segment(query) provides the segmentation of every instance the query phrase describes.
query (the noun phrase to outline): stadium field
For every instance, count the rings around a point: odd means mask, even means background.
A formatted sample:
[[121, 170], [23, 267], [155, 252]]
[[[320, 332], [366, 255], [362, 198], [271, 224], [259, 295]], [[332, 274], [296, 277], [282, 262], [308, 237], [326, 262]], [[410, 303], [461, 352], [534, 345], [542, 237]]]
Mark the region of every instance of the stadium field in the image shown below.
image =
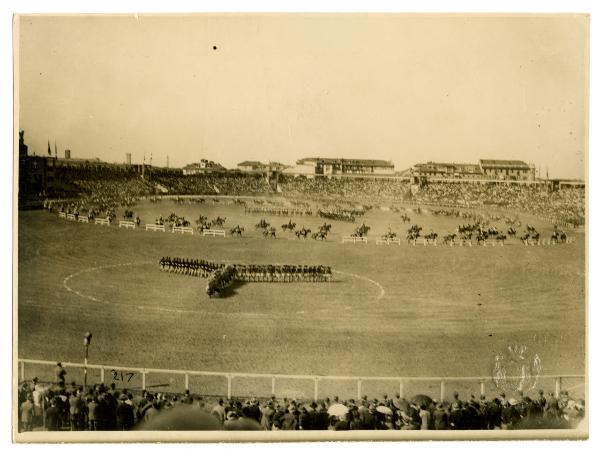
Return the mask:
[[[18, 358], [81, 362], [83, 357], [82, 335], [87, 331], [94, 333], [89, 362], [125, 366], [234, 372], [370, 376], [490, 376], [496, 353], [511, 344], [523, 344], [540, 355], [544, 374], [585, 374], [585, 235], [577, 233], [573, 244], [527, 247], [510, 238], [505, 247], [472, 247], [375, 245], [375, 238], [390, 228], [403, 237], [408, 226], [402, 224], [398, 213], [373, 210], [354, 224], [332, 221], [332, 233], [327, 241], [299, 240], [292, 234], [283, 233], [280, 228], [289, 218], [269, 215], [244, 215], [243, 207], [222, 202], [199, 205], [143, 202], [134, 209], [145, 224], [174, 212], [193, 221], [201, 213], [210, 217], [227, 216], [226, 230], [238, 224], [246, 228], [243, 238], [201, 237], [68, 222], [47, 211], [19, 212], [18, 237]], [[322, 264], [332, 266], [334, 281], [327, 283], [249, 283], [236, 285], [226, 297], [209, 299], [205, 292], [206, 279], [163, 273], [157, 263], [162, 256], [195, 258], [237, 263]], [[469, 220], [423, 214], [413, 216], [412, 222], [442, 234]], [[350, 234], [363, 220], [372, 227], [368, 244], [341, 244], [341, 235]], [[253, 227], [263, 217], [277, 227], [278, 239], [263, 239]], [[292, 217], [296, 225], [314, 229], [324, 221], [316, 217]], [[547, 238], [552, 226], [521, 215], [522, 222], [532, 222]]]

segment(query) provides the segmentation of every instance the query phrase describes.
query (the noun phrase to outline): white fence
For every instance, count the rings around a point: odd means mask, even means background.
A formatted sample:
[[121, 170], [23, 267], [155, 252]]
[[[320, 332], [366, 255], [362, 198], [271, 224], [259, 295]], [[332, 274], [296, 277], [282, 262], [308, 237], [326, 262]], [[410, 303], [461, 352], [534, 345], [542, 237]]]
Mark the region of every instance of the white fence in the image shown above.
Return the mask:
[[[67, 380], [81, 383], [85, 373], [88, 384], [115, 382], [116, 386], [129, 389], [159, 389], [166, 392], [179, 393], [187, 390], [206, 395], [225, 396], [256, 396], [260, 397], [283, 396], [318, 399], [336, 395], [342, 398], [361, 398], [365, 395], [398, 394], [403, 397], [425, 394], [433, 398], [446, 399], [454, 391], [459, 391], [464, 398], [471, 394], [497, 394], [502, 391], [508, 395], [516, 393], [518, 389], [498, 388], [490, 376], [450, 377], [325, 376], [313, 375], [290, 375], [158, 369], [89, 364], [62, 362], [67, 372]], [[539, 388], [559, 394], [562, 389], [585, 398], [585, 375], [546, 375], [538, 377], [537, 384], [525, 393], [537, 394]], [[55, 379], [53, 371], [57, 361], [19, 359], [19, 382], [31, 379], [35, 376], [42, 382], [51, 382]], [[507, 375], [504, 379], [519, 379]]]
[[135, 222], [131, 221], [126, 221], [122, 220], [120, 221], [119, 222], [119, 228], [123, 227], [127, 229], [135, 229], [136, 227], [136, 226]]
[[377, 238], [376, 241], [376, 245], [379, 245], [384, 244], [389, 245], [394, 244], [401, 245], [401, 239], [397, 238], [392, 239], [388, 238]]
[[76, 216], [73, 214], [67, 214], [66, 217], [67, 220], [76, 221]]
[[357, 242], [359, 243], [363, 243], [368, 244], [367, 237], [344, 236], [343, 235], [342, 241], [342, 243], [350, 242], [356, 244]]
[[194, 233], [193, 229], [192, 227], [174, 226], [172, 229], [172, 233], [190, 234], [193, 235]]
[[160, 231], [165, 232], [165, 227], [164, 225], [154, 224], [146, 224], [145, 227], [146, 231], [150, 230], [153, 231]]
[[204, 230], [202, 233], [203, 236], [209, 236], [209, 235], [214, 237], [218, 236], [223, 237], [227, 236], [225, 230], [207, 229], [208, 230]]
[[95, 220], [95, 224], [104, 225], [110, 225], [110, 223], [109, 219], [96, 218]]
[[80, 215], [78, 218], [78, 222], [83, 223], [89, 223], [89, 217], [87, 216]]
[[59, 218], [66, 218], [66, 213], [64, 212], [59, 212], [58, 214]]

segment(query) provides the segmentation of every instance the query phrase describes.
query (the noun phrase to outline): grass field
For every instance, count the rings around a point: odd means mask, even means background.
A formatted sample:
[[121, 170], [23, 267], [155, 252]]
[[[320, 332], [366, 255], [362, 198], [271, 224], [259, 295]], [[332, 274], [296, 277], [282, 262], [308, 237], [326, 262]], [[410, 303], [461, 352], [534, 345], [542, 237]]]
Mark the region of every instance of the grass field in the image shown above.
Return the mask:
[[[237, 372], [374, 376], [462, 376], [491, 374], [496, 352], [513, 343], [525, 344], [541, 356], [544, 374], [583, 374], [585, 370], [585, 239], [580, 233], [573, 244], [527, 248], [513, 240], [504, 247], [386, 246], [341, 244], [341, 235], [350, 233], [356, 225], [335, 222], [328, 242], [303, 241], [282, 233], [279, 226], [289, 219], [274, 216], [244, 216], [243, 207], [223, 203], [181, 206], [165, 201], [159, 204], [143, 204], [136, 208], [143, 221], [152, 223], [156, 215], [174, 212], [194, 220], [199, 214], [227, 216], [226, 228], [238, 224], [246, 228], [245, 238], [213, 238], [71, 223], [48, 212], [19, 212], [18, 355], [23, 358], [82, 362], [84, 331], [94, 332], [89, 362], [128, 366]], [[331, 265], [334, 271], [334, 283], [250, 283], [236, 286], [229, 297], [211, 300], [205, 295], [205, 279], [161, 273], [157, 264], [160, 257], [169, 255], [233, 262]], [[369, 237], [384, 233], [390, 227], [405, 236], [399, 214], [379, 211], [368, 213], [364, 220], [373, 227]], [[441, 233], [454, 229], [460, 220], [425, 214], [413, 217], [413, 222]], [[252, 227], [262, 217], [277, 226], [279, 239], [263, 240]], [[292, 219], [299, 225], [314, 229], [322, 220], [315, 217]], [[547, 232], [551, 226], [522, 216]]]

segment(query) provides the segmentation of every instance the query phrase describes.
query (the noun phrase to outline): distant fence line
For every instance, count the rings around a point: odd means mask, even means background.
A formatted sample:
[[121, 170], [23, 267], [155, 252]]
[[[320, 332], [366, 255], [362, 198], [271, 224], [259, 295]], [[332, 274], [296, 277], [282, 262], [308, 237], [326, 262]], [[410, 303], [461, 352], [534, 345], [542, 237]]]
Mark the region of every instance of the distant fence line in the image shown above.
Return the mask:
[[[100, 382], [106, 383], [106, 372], [124, 371], [139, 373], [141, 377], [141, 389], [147, 390], [147, 378], [148, 374], [173, 375], [179, 375], [184, 377], [184, 386], [186, 390], [190, 390], [190, 377], [197, 376], [208, 376], [226, 378], [226, 390], [221, 393], [229, 398], [233, 397], [232, 385], [233, 379], [270, 379], [271, 387], [270, 395], [263, 396], [277, 395], [277, 381], [288, 380], [299, 380], [313, 382], [312, 398], [317, 401], [320, 396], [320, 382], [327, 381], [355, 381], [356, 396], [359, 400], [363, 395], [363, 382], [375, 381], [380, 382], [395, 383], [395, 390], [401, 397], [405, 397], [405, 384], [412, 382], [431, 382], [439, 384], [439, 401], [446, 399], [446, 386], [448, 382], [465, 382], [478, 383], [480, 395], [486, 395], [486, 384], [492, 384], [492, 376], [448, 377], [406, 377], [372, 376], [296, 375], [253, 373], [223, 372], [182, 370], [131, 367], [93, 364], [74, 363], [70, 362], [61, 362], [64, 367], [86, 370], [100, 370]], [[554, 391], [557, 396], [563, 388], [563, 379], [572, 379], [583, 380], [582, 386], [585, 381], [585, 375], [543, 375], [538, 378], [554, 379]], [[56, 366], [56, 361], [25, 359], [18, 359], [20, 383], [25, 381], [25, 364], [51, 366]], [[518, 379], [520, 376], [504, 376], [508, 379]]]

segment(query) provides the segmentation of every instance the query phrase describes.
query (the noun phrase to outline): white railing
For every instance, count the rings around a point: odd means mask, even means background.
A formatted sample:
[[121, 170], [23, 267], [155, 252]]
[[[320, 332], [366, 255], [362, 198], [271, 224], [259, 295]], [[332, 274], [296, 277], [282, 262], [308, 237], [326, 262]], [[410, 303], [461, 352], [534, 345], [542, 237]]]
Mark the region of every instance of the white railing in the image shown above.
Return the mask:
[[344, 236], [343, 235], [342, 241], [342, 243], [350, 242], [356, 244], [357, 242], [359, 243], [363, 243], [368, 244], [367, 237]]
[[128, 221], [122, 220], [120, 221], [119, 222], [119, 228], [123, 227], [127, 229], [132, 228], [130, 229], [135, 229], [136, 227], [136, 226], [135, 222], [131, 221]]
[[80, 215], [78, 218], [78, 222], [83, 223], [89, 223], [89, 217], [87, 216]]
[[193, 229], [192, 227], [174, 226], [172, 229], [172, 233], [190, 234], [193, 235], [194, 233]]
[[66, 213], [64, 212], [59, 212], [58, 214], [59, 218], [66, 218]]
[[[218, 389], [217, 395], [227, 395], [227, 399], [235, 395], [240, 396], [271, 396], [289, 392], [289, 381], [294, 381], [297, 388], [304, 388], [307, 397], [315, 400], [338, 393], [338, 387], [331, 389], [331, 382], [350, 389], [352, 397], [362, 398], [365, 393], [374, 389], [369, 387], [370, 383], [383, 384], [382, 391], [389, 394], [398, 393], [401, 397], [405, 397], [406, 389], [417, 384], [426, 384], [430, 390], [438, 390], [428, 396], [442, 400], [446, 399], [448, 386], [452, 384], [456, 387], [458, 383], [475, 385], [482, 396], [495, 385], [491, 376], [445, 377], [406, 377], [372, 376], [296, 375], [181, 370], [130, 367], [107, 365], [61, 362], [65, 369], [81, 369], [86, 376], [91, 370], [99, 371], [99, 381], [89, 380], [90, 384], [108, 381], [107, 374], [112, 375], [112, 380], [121, 381], [124, 386], [130, 389], [136, 389], [135, 383], [139, 383], [138, 389], [169, 386], [170, 384], [152, 385], [148, 383], [150, 375], [175, 375], [183, 377], [183, 384], [179, 392], [190, 389], [190, 378], [202, 377], [225, 378], [226, 388]], [[539, 388], [547, 388], [552, 385], [557, 396], [563, 388], [570, 389], [585, 388], [585, 375], [538, 375]], [[52, 370], [56, 365], [56, 361], [18, 359], [20, 382], [31, 379], [34, 373], [26, 374], [26, 365], [35, 368], [35, 376], [43, 376], [38, 366], [47, 367], [47, 376], [53, 376]], [[248, 380], [251, 386], [259, 380], [266, 380], [271, 386], [263, 387], [262, 392], [258, 390], [242, 393], [233, 390], [234, 380]], [[520, 376], [504, 376], [504, 379], [520, 379]], [[310, 392], [306, 392], [307, 383], [310, 387]], [[278, 387], [277, 382], [286, 383]], [[42, 377], [39, 382], [46, 382]], [[327, 390], [322, 391], [323, 385]], [[304, 386], [299, 382], [304, 381]], [[175, 381], [171, 377], [170, 382]], [[574, 379], [576, 384], [572, 385]], [[570, 382], [569, 386], [564, 384]], [[503, 389], [507, 393], [511, 392]]]
[[148, 230], [155, 231], [160, 231], [165, 232], [165, 227], [164, 225], [154, 224], [146, 224], [145, 226], [145, 230], [148, 231]]
[[205, 230], [203, 230], [202, 234], [203, 236], [207, 236], [209, 235], [214, 237], [218, 236], [223, 237], [227, 236], [225, 230], [207, 229]]
[[76, 221], [76, 216], [73, 214], [67, 214], [66, 217], [67, 220]]
[[376, 245], [386, 244], [387, 245], [394, 244], [401, 245], [401, 239], [397, 238], [389, 239], [391, 238], [377, 238], [376, 241]]
[[95, 220], [95, 224], [104, 225], [110, 225], [110, 222], [108, 218], [104, 219], [100, 218], [96, 218]]

